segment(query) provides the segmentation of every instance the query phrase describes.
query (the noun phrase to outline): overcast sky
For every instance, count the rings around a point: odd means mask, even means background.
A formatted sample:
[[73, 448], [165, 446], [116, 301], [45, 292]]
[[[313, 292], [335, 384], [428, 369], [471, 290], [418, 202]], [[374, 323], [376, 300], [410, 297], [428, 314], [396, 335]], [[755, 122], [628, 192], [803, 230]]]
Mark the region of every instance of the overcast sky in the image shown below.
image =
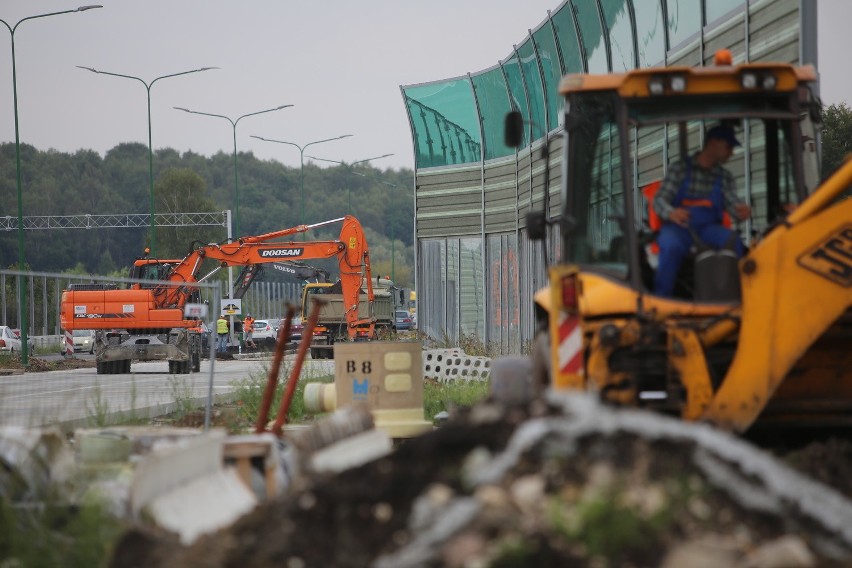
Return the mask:
[[[237, 149], [293, 166], [300, 164], [297, 148], [251, 139], [250, 134], [300, 144], [350, 133], [354, 137], [311, 146], [305, 154], [350, 162], [394, 152], [395, 156], [374, 162], [375, 167], [413, 167], [411, 138], [399, 86], [459, 76], [493, 66], [547, 16], [546, 11], [560, 6], [560, 0], [331, 0], [325, 1], [257, 0], [0, 0], [0, 18], [13, 25], [22, 17], [73, 8], [90, 1], [100, 1], [104, 8], [23, 22], [15, 35], [21, 142], [70, 153], [85, 147], [103, 153], [121, 142], [147, 142], [146, 88], [138, 81], [90, 73], [76, 65], [150, 79], [211, 65], [220, 69], [160, 80], [151, 88], [153, 148], [167, 147], [209, 155], [233, 151], [233, 130], [228, 121], [174, 111], [175, 106], [233, 117], [286, 104], [294, 107], [242, 120], [237, 129]], [[847, 69], [851, 41], [843, 25], [850, 0], [814, 0], [819, 2], [821, 93], [826, 104], [852, 100], [852, 76]], [[0, 142], [14, 141], [9, 32], [0, 24]]]

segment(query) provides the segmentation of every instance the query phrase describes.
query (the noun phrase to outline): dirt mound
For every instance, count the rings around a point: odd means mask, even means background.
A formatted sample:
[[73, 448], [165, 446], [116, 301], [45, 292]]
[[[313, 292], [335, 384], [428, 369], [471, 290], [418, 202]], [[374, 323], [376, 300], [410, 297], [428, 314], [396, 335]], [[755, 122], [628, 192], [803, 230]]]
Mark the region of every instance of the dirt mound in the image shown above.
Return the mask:
[[29, 357], [29, 366], [24, 366], [21, 361], [20, 354], [13, 354], [0, 357], [0, 370], [18, 372], [44, 372], [51, 371], [84, 368], [92, 368], [96, 366], [95, 361], [91, 360], [76, 359], [76, 358], [53, 360], [49, 361], [38, 357]]
[[803, 477], [747, 443], [715, 431], [640, 412], [619, 412], [584, 401], [580, 404], [509, 411], [493, 405], [481, 405], [434, 432], [402, 443], [393, 454], [338, 475], [300, 478], [285, 496], [265, 503], [227, 529], [182, 548], [174, 537], [139, 528], [127, 533], [117, 547], [112, 566], [251, 567], [293, 566], [390, 567], [487, 565], [492, 566], [598, 565], [663, 566], [689, 565], [698, 557], [714, 566], [758, 565], [773, 555], [801, 560], [805, 565], [840, 566], [852, 556], [852, 504], [834, 492]]

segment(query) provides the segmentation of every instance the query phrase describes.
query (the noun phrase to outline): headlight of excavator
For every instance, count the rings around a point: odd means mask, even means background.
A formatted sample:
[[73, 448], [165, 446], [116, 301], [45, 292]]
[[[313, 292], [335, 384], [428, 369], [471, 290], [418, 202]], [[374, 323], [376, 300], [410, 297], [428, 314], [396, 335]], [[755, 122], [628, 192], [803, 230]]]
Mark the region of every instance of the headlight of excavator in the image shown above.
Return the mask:
[[777, 84], [777, 78], [771, 74], [766, 74], [762, 79], [761, 83], [764, 90], [774, 90]]
[[656, 76], [649, 79], [648, 85], [649, 93], [654, 96], [658, 96], [663, 94], [665, 90], [665, 85], [664, 78], [660, 76]]
[[681, 75], [675, 75], [670, 78], [670, 87], [673, 92], [681, 93], [686, 90], [686, 86], [687, 80], [685, 76]]
[[757, 88], [758, 84], [757, 75], [754, 73], [749, 72], [741, 74], [741, 86], [745, 89], [751, 90]]

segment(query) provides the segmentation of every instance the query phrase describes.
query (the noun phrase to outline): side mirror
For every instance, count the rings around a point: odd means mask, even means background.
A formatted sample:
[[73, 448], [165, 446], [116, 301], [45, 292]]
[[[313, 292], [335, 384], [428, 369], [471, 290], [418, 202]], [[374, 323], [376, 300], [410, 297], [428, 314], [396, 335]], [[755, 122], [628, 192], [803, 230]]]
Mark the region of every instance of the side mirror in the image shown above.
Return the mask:
[[526, 226], [529, 239], [535, 241], [544, 239], [546, 235], [547, 220], [544, 211], [530, 211], [526, 217]]
[[523, 138], [523, 131], [524, 123], [522, 115], [519, 111], [511, 111], [505, 116], [504, 133], [504, 138], [506, 146], [516, 148], [521, 145]]

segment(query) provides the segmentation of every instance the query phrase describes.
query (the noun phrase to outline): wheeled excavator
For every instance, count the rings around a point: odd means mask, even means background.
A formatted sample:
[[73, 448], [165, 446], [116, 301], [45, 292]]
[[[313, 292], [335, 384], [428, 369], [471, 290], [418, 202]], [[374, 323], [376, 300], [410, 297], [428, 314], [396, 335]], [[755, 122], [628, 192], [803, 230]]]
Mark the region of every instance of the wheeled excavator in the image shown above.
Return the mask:
[[[129, 373], [131, 361], [169, 360], [169, 372], [182, 374], [200, 370], [201, 344], [198, 319], [185, 316], [186, 304], [200, 301], [199, 287], [193, 285], [206, 280], [225, 266], [250, 266], [265, 263], [334, 257], [338, 259], [347, 331], [350, 339], [374, 336], [375, 322], [371, 315], [359, 312], [362, 281], [371, 282], [368, 245], [360, 222], [353, 215], [309, 225], [302, 225], [256, 236], [243, 237], [231, 242], [198, 245], [182, 259], [165, 261], [146, 257], [136, 260], [130, 274], [133, 283], [125, 290], [113, 285], [91, 284], [73, 285], [62, 294], [60, 318], [63, 329], [96, 329], [95, 353], [98, 374]], [[279, 239], [335, 223], [342, 224], [337, 240], [319, 241], [284, 241]], [[198, 275], [205, 260], [215, 260], [217, 267], [199, 279]], [[373, 288], [369, 284], [366, 288], [366, 305], [371, 307], [374, 297]]]
[[[743, 433], [759, 426], [800, 428], [849, 426], [852, 421], [852, 188], [852, 160], [819, 183], [814, 129], [822, 109], [810, 86], [817, 80], [814, 67], [779, 63], [752, 63], [733, 65], [723, 52], [718, 65], [699, 68], [679, 67], [648, 68], [608, 75], [567, 75], [559, 86], [565, 101], [560, 212], [532, 212], [525, 222], [530, 239], [543, 239], [550, 229], [557, 256], [549, 269], [549, 285], [534, 297], [542, 325], [532, 348], [535, 380], [556, 390], [591, 390], [612, 403], [646, 408]], [[649, 189], [663, 178], [666, 163], [698, 151], [705, 131], [720, 123], [735, 127], [743, 146], [728, 162], [741, 196], [752, 206], [752, 220], [737, 228], [747, 241], [743, 258], [700, 271], [700, 250], [682, 264], [675, 297], [660, 297], [653, 292], [655, 234], [649, 226]], [[507, 118], [507, 142], [524, 126], [516, 114]]]

